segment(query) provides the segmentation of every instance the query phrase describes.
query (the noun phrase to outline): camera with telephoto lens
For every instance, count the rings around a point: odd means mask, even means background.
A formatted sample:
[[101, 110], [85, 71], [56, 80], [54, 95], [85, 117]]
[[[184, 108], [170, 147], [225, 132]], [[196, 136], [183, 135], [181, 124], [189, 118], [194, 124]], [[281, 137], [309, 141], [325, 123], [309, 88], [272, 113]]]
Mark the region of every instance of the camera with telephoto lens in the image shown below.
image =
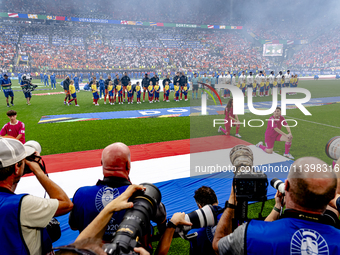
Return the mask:
[[144, 191], [136, 191], [133, 195], [128, 201], [133, 202], [133, 208], [128, 209], [125, 214], [123, 220], [119, 226], [118, 230], [115, 233], [111, 242], [111, 243], [105, 245], [104, 251], [108, 254], [111, 255], [138, 254], [133, 251], [135, 247], [141, 246], [140, 240], [144, 235], [148, 233], [148, 228], [150, 228], [150, 220], [156, 215], [157, 209], [161, 201], [161, 194], [158, 188], [152, 184], [146, 183], [141, 184], [147, 189]]
[[277, 178], [273, 178], [270, 183], [273, 188], [274, 188], [284, 195], [285, 195], [285, 183], [279, 179]]
[[192, 229], [196, 229], [215, 226], [217, 223], [217, 214], [213, 206], [211, 205], [206, 205], [200, 209], [198, 209], [188, 214], [185, 214], [185, 221], [192, 223], [192, 225], [190, 226], [183, 225], [176, 228], [175, 232], [178, 233], [181, 238], [185, 239], [189, 239], [198, 235], [195, 233], [190, 235], [186, 235], [188, 234], [186, 233]]
[[25, 84], [25, 86], [23, 86], [23, 92], [26, 93], [34, 91], [38, 86], [39, 85], [36, 85], [32, 84], [32, 77], [31, 77], [24, 75], [22, 78], [22, 79]]
[[327, 143], [325, 149], [326, 155], [332, 159], [334, 160], [338, 160], [340, 157], [340, 136], [338, 136], [331, 138]]
[[230, 160], [234, 167], [235, 171], [233, 182], [235, 190], [236, 200], [257, 201], [262, 201], [266, 199], [267, 195], [268, 180], [266, 174], [262, 172], [258, 171], [254, 171], [253, 164], [253, 155], [252, 150], [248, 147], [244, 145], [236, 145], [230, 152]]

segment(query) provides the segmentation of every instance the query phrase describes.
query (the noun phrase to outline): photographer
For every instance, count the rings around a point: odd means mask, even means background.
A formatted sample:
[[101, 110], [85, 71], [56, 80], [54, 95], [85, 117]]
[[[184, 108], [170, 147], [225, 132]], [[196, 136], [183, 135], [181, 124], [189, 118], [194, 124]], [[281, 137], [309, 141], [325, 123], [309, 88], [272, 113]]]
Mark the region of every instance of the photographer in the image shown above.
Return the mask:
[[[129, 177], [131, 162], [130, 150], [124, 143], [113, 143], [105, 148], [102, 153], [101, 163], [102, 161], [104, 179], [98, 181], [95, 186], [82, 187], [77, 190], [73, 198], [74, 207], [70, 215], [69, 222], [72, 230], [79, 230], [80, 233], [87, 227], [109, 202], [124, 192], [131, 184]], [[103, 241], [108, 242], [112, 239], [112, 235], [116, 232], [125, 215], [125, 210], [114, 213], [114, 214], [108, 225], [104, 235], [103, 236]], [[163, 203], [158, 207], [156, 219], [151, 219], [158, 224], [161, 229], [165, 227], [166, 215], [165, 209]], [[144, 236], [141, 241], [144, 247], [151, 247], [150, 232], [150, 235]]]
[[185, 221], [185, 213], [175, 213], [170, 220], [167, 225], [167, 227], [159, 242], [156, 250], [154, 254], [155, 255], [166, 255], [168, 252], [170, 248], [173, 237], [175, 233], [176, 228], [183, 225], [186, 226], [190, 226], [193, 224], [192, 223]]
[[[107, 226], [115, 212], [131, 208], [133, 208], [133, 203], [128, 201], [135, 191], [146, 189], [141, 185], [136, 185], [132, 184], [119, 196], [106, 205], [94, 220], [81, 232], [73, 244], [60, 247], [56, 247], [55, 250], [59, 250], [56, 254], [60, 255], [65, 254], [80, 254], [76, 251], [83, 250], [95, 252], [95, 254], [105, 254], [102, 239]], [[141, 255], [150, 255], [144, 248], [138, 247], [133, 250]]]
[[338, 254], [338, 241], [340, 237], [340, 231], [334, 227], [329, 219], [324, 213], [329, 202], [334, 198], [337, 185], [336, 174], [327, 168], [321, 169], [324, 171], [311, 171], [312, 167], [323, 166], [328, 166], [325, 162], [313, 157], [306, 157], [296, 160], [292, 165], [287, 179], [285, 182], [285, 189], [286, 209], [280, 219], [272, 222], [268, 222], [253, 220], [240, 226], [233, 231], [232, 228], [232, 220], [234, 217], [234, 211], [237, 204], [236, 196], [233, 185], [229, 200], [229, 206], [223, 214], [217, 226], [213, 243], [213, 247], [216, 253], [223, 254], [278, 254], [307, 253], [318, 254], [324, 251], [330, 254]]
[[[0, 236], [1, 240], [7, 240], [2, 242], [1, 254], [49, 254], [52, 249], [52, 242], [47, 232], [46, 227], [54, 216], [59, 216], [68, 213], [72, 208], [73, 204], [63, 190], [46, 176], [38, 163], [25, 160], [26, 156], [33, 154], [35, 150], [31, 147], [25, 146], [19, 141], [9, 138], [0, 138], [0, 225], [1, 223]], [[14, 192], [20, 180], [24, 173], [25, 165], [27, 165], [52, 199], [45, 199], [26, 194], [15, 194]]]
[[[197, 232], [197, 237], [189, 240], [191, 245], [190, 246], [190, 254], [200, 255], [198, 254], [206, 255], [212, 254], [216, 254], [215, 253], [212, 247], [212, 243], [214, 235], [214, 231], [215, 227], [205, 227], [197, 230], [193, 230], [188, 233]], [[203, 186], [198, 189], [195, 192], [194, 198], [200, 210], [206, 205], [212, 205], [214, 209], [217, 220], [219, 220], [223, 212], [223, 208], [219, 207], [217, 197], [213, 189], [207, 186]]]
[[31, 83], [31, 78], [26, 75], [25, 74], [22, 78], [20, 85], [22, 89], [24, 94], [27, 101], [27, 105], [30, 105], [30, 101], [32, 96], [32, 93], [31, 93], [34, 89], [33, 85]]

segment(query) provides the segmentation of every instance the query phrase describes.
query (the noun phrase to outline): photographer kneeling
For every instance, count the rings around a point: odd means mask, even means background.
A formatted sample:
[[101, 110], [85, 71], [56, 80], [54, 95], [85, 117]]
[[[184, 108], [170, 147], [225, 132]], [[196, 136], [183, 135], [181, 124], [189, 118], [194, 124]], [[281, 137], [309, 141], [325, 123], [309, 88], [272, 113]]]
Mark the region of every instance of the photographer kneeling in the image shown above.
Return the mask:
[[[63, 215], [71, 211], [73, 204], [63, 190], [56, 184], [47, 177], [37, 162], [32, 162], [25, 159], [27, 156], [31, 155], [36, 151], [32, 147], [24, 146], [20, 141], [9, 138], [0, 138], [0, 226], [0, 238], [2, 240], [1, 254], [49, 254], [52, 250], [52, 242], [46, 228], [53, 217]], [[45, 199], [26, 194], [15, 194], [14, 192], [25, 170], [25, 165], [27, 165], [47, 192], [51, 199]]]
[[[189, 239], [190, 243], [190, 254], [201, 255], [199, 254], [206, 255], [215, 254], [215, 253], [212, 247], [212, 243], [216, 226], [209, 226], [197, 229], [193, 229], [188, 232], [189, 235], [196, 232], [197, 236], [194, 238]], [[218, 200], [214, 190], [207, 186], [203, 186], [198, 189], [195, 192], [194, 198], [200, 210], [207, 205], [211, 205], [214, 211], [216, 218], [216, 225], [222, 214], [224, 210], [218, 206]]]
[[171, 242], [175, 233], [190, 242], [190, 254], [197, 255], [213, 255], [215, 252], [212, 247], [212, 243], [217, 222], [220, 218], [223, 212], [223, 208], [219, 207], [217, 197], [214, 191], [209, 187], [203, 186], [195, 191], [194, 197], [199, 209], [188, 214], [182, 213], [175, 213], [167, 225], [167, 229], [161, 238], [156, 251], [154, 255], [163, 255], [167, 254], [171, 244]]
[[[234, 206], [229, 206], [224, 212], [218, 224], [213, 241], [213, 247], [216, 253], [223, 254], [291, 254], [295, 253], [312, 254], [318, 254], [324, 252], [328, 254], [339, 254], [339, 245], [340, 231], [333, 226], [327, 224], [331, 221], [324, 215], [327, 205], [335, 196], [337, 185], [337, 181], [335, 173], [328, 168], [322, 168], [321, 172], [312, 172], [310, 169], [317, 166], [328, 166], [325, 162], [313, 157], [306, 157], [299, 159], [292, 164], [287, 180], [285, 182], [285, 189], [286, 209], [283, 214], [278, 220], [271, 222], [253, 220], [238, 227], [233, 232], [232, 227], [232, 220], [234, 217]], [[229, 200], [229, 205], [236, 205], [237, 203], [234, 191], [234, 186], [232, 189]]]

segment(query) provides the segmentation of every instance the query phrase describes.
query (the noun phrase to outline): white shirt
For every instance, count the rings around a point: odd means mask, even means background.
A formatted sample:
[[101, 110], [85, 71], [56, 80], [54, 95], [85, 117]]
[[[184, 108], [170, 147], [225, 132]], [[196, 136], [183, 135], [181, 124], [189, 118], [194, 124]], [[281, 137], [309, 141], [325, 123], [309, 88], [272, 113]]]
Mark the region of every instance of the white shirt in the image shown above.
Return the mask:
[[246, 77], [246, 76], [241, 74], [239, 77], [239, 83], [241, 84], [245, 83]]
[[269, 83], [272, 84], [273, 84], [275, 77], [274, 75], [270, 74], [268, 78], [269, 78]]
[[291, 74], [286, 73], [284, 76], [285, 78], [285, 83], [289, 83], [290, 82]]
[[276, 77], [278, 85], [279, 84], [281, 84], [282, 75], [278, 74]]
[[262, 75], [258, 74], [255, 76], [255, 80], [258, 85], [261, 81], [261, 76]]
[[254, 81], [254, 79], [252, 75], [248, 75], [250, 76], [247, 76], [247, 85], [252, 85]]
[[231, 80], [231, 85], [236, 86], [236, 76], [233, 76]]
[[23, 237], [26, 243], [31, 254], [33, 255], [42, 253], [41, 238], [41, 228], [45, 228], [47, 226], [57, 210], [59, 205], [58, 199], [46, 199], [37, 197], [30, 195], [26, 195], [22, 200], [20, 217], [20, 221], [22, 230]]
[[232, 76], [229, 74], [228, 73], [225, 77], [226, 84], [231, 84]]

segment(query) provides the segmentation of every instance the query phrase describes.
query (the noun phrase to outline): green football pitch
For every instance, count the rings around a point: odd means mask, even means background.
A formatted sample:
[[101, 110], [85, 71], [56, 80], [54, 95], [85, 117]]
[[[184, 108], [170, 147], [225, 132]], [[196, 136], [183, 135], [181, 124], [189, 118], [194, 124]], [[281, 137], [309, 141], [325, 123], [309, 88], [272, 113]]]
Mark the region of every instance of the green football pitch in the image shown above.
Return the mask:
[[[0, 125], [5, 125], [9, 120], [5, 113], [10, 109], [16, 110], [18, 114], [17, 118], [26, 124], [26, 140], [37, 140], [42, 146], [42, 155], [101, 149], [114, 142], [120, 141], [128, 145], [132, 145], [167, 141], [218, 135], [217, 128], [212, 128], [213, 119], [223, 119], [224, 115], [214, 115], [190, 117], [156, 118], [128, 119], [118, 119], [59, 123], [37, 124], [42, 116], [49, 115], [117, 111], [138, 110], [161, 108], [183, 107], [196, 105], [200, 105], [200, 100], [173, 102], [167, 103], [163, 102], [150, 104], [146, 103], [129, 105], [126, 103], [122, 105], [104, 105], [103, 100], [99, 100], [100, 107], [92, 105], [92, 92], [82, 91], [77, 94], [79, 107], [63, 105], [64, 94], [37, 96], [33, 95], [30, 106], [26, 105], [26, 101], [15, 80], [13, 80], [15, 97], [14, 107], [6, 108], [5, 98], [1, 91], [0, 98]], [[329, 164], [333, 162], [325, 155], [325, 145], [330, 138], [340, 135], [340, 103], [326, 105], [307, 107], [312, 116], [306, 116], [298, 109], [287, 109], [287, 118], [297, 120], [298, 125], [292, 129], [293, 139], [291, 154], [296, 158], [307, 156], [317, 157]], [[340, 81], [333, 80], [329, 81], [312, 81], [299, 81], [299, 87], [306, 88], [311, 92], [312, 98], [331, 97], [340, 96]], [[258, 128], [241, 127], [240, 132], [243, 140], [255, 144], [264, 139], [265, 126]], [[176, 237], [168, 254], [186, 254], [189, 248], [189, 243]], [[243, 116], [239, 116], [240, 120], [259, 119], [264, 120], [271, 116], [257, 116], [246, 112]], [[258, 204], [254, 204], [249, 207], [249, 217], [256, 217], [259, 210]], [[57, 90], [44, 90], [34, 91], [33, 94], [59, 92], [63, 91], [58, 83]], [[274, 151], [282, 155], [284, 151], [284, 143], [277, 143]], [[273, 204], [272, 200], [266, 203], [263, 215], [269, 214]], [[254, 98], [254, 102], [271, 101], [271, 96], [259, 98]], [[296, 98], [303, 97], [302, 94], [288, 96], [288, 98]], [[39, 81], [35, 79], [39, 89], [45, 88]], [[223, 105], [227, 104], [227, 99], [222, 98]], [[213, 104], [213, 100], [209, 100], [207, 104]], [[163, 99], [162, 92], [159, 99]], [[232, 129], [233, 136], [236, 129]], [[191, 90], [188, 97], [191, 98]]]

